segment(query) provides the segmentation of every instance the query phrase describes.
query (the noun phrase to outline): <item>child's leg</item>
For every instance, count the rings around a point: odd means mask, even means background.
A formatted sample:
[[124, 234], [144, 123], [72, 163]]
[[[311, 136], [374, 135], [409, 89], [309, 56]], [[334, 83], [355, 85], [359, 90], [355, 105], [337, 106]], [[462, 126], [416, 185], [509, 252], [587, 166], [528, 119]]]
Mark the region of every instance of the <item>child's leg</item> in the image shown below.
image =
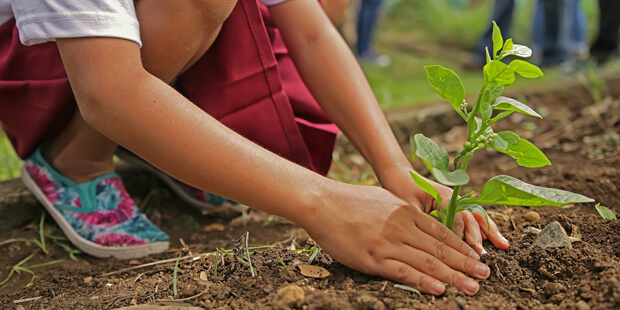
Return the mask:
[[[143, 42], [142, 57], [144, 67], [155, 76], [169, 83], [201, 57], [215, 40], [223, 22], [234, 8], [235, 1], [218, 1], [217, 5], [207, 1], [141, 0], [136, 5], [136, 10], [141, 27], [141, 37]], [[43, 151], [44, 157], [62, 174], [77, 183], [85, 182], [113, 171], [112, 157], [117, 145], [86, 124], [77, 109], [70, 122], [64, 130], [47, 144]]]

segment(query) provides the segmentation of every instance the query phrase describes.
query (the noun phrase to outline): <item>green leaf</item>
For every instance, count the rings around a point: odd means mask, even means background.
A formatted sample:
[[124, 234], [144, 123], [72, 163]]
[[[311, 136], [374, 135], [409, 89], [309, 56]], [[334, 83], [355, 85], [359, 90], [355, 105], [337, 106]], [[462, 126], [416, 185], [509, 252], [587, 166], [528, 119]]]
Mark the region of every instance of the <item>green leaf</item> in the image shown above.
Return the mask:
[[439, 183], [450, 186], [463, 185], [469, 183], [469, 177], [466, 172], [460, 169], [452, 172], [448, 171], [449, 155], [443, 148], [433, 141], [422, 134], [416, 134], [414, 138], [416, 145], [416, 154], [425, 164], [428, 169]]
[[493, 108], [491, 106], [491, 91], [488, 87], [483, 94], [481, 99], [480, 102], [480, 114], [483, 121], [483, 122], [491, 118], [493, 112]]
[[431, 168], [431, 172], [437, 181], [438, 182], [444, 185], [451, 186], [464, 185], [469, 183], [469, 177], [465, 170], [459, 169], [451, 172], [447, 170], [446, 166], [446, 170], [442, 170], [435, 168]]
[[490, 225], [488, 215], [485, 210], [481, 205], [477, 204], [465, 204], [467, 205], [462, 205], [457, 207], [456, 212], [465, 211], [473, 212], [476, 211], [480, 213], [484, 216], [488, 226], [487, 227], [488, 231], [490, 231]]
[[502, 96], [499, 96], [495, 101], [492, 107], [497, 110], [514, 111], [524, 114], [540, 118], [543, 117], [534, 110], [528, 106], [514, 99]]
[[528, 58], [532, 56], [532, 50], [528, 47], [524, 45], [517, 44], [513, 44], [513, 46], [510, 51], [505, 52], [500, 56], [503, 58], [512, 55], [513, 55], [524, 58]]
[[509, 143], [505, 140], [498, 134], [496, 137], [492, 138], [492, 140], [485, 144], [488, 146], [492, 148], [501, 152], [503, 152], [508, 149]]
[[503, 86], [495, 85], [490, 85], [486, 88], [489, 89], [490, 95], [490, 100], [493, 102], [498, 98], [500, 97], [504, 89], [504, 87]]
[[505, 41], [505, 42], [501, 52], [500, 53], [500, 60], [505, 57], [504, 54], [512, 49], [514, 44], [512, 38], [510, 38]]
[[506, 148], [496, 148], [492, 145], [489, 146], [498, 151], [508, 155], [514, 158], [521, 167], [536, 168], [551, 165], [551, 163], [542, 151], [530, 142], [521, 138], [515, 133], [509, 131], [498, 132], [498, 136], [493, 139], [501, 138], [507, 142]]
[[447, 170], [449, 162], [449, 157], [448, 152], [432, 140], [426, 137], [422, 134], [416, 134], [414, 138], [416, 146], [416, 156], [423, 160], [428, 169], [436, 168], [442, 170]]
[[438, 210], [433, 210], [428, 214], [430, 215], [438, 221], [443, 223], [443, 217], [440, 211]]
[[427, 193], [429, 194], [437, 201], [438, 205], [442, 206], [441, 198], [437, 190], [428, 182], [422, 177], [412, 171], [410, 171], [411, 176], [414, 181], [418, 187], [419, 187]]
[[479, 197], [460, 200], [461, 204], [487, 204], [531, 206], [561, 206], [573, 203], [578, 203], [593, 202], [594, 200], [586, 196], [557, 189], [540, 187], [529, 184], [509, 176], [501, 175], [491, 179], [485, 184]]
[[493, 47], [493, 59], [495, 59], [501, 50], [504, 45], [503, 37], [502, 36], [501, 31], [495, 22], [494, 20], [493, 23], [493, 31], [492, 35]]
[[610, 210], [607, 208], [603, 206], [601, 206], [598, 202], [595, 206], [596, 209], [603, 219], [617, 219], [616, 215]]
[[493, 60], [485, 65], [483, 69], [484, 77], [486, 84], [495, 84], [501, 86], [509, 86], [515, 82], [515, 76], [514, 71], [501, 61]]
[[428, 80], [433, 88], [440, 97], [448, 101], [461, 116], [465, 117], [464, 113], [461, 111], [460, 106], [463, 102], [465, 97], [465, 91], [462, 83], [457, 74], [450, 70], [438, 65], [426, 66], [424, 67], [426, 71]]
[[486, 61], [486, 63], [488, 63], [492, 61], [488, 48], [489, 47], [485, 47]]
[[526, 61], [520, 60], [513, 60], [508, 66], [516, 73], [526, 78], [535, 78], [544, 76], [542, 70], [538, 67]]

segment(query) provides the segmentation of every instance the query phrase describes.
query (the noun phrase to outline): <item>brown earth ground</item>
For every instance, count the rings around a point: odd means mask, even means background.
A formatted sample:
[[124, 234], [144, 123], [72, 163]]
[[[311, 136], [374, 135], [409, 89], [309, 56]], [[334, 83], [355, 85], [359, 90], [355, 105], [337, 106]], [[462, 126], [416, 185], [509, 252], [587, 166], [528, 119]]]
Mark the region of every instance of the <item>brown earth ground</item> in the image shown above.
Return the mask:
[[[493, 270], [488, 280], [480, 281], [481, 289], [477, 296], [467, 297], [450, 287], [442, 297], [417, 294], [394, 286], [394, 282], [361, 274], [335, 262], [327, 254], [319, 253], [312, 264], [326, 268], [332, 274], [325, 278], [312, 278], [301, 275], [296, 264], [308, 262], [311, 251], [294, 252], [289, 248], [309, 249], [314, 245], [303, 230], [282, 219], [253, 211], [243, 215], [225, 212], [215, 216], [205, 216], [183, 205], [161, 184], [144, 172], [125, 171], [129, 190], [138, 202], [175, 240], [170, 251], [138, 260], [121, 261], [77, 255], [75, 262], [60, 245], [63, 241], [47, 238], [49, 254], [38, 253], [23, 266], [31, 266], [63, 258], [61, 263], [34, 269], [36, 277], [32, 285], [26, 286], [32, 277], [26, 272], [15, 274], [0, 290], [0, 309], [113, 309], [132, 306], [136, 309], [189, 309], [193, 307], [209, 309], [578, 309], [620, 309], [620, 221], [602, 219], [591, 204], [573, 205], [561, 208], [543, 207], [534, 209], [542, 216], [539, 220], [526, 221], [524, 215], [532, 209], [521, 207], [491, 206], [487, 208], [512, 244], [508, 251], [495, 250], [487, 241], [488, 254], [482, 258]], [[468, 171], [472, 177], [472, 188], [479, 191], [484, 181], [497, 174], [507, 174], [537, 185], [565, 189], [586, 195], [620, 214], [620, 79], [610, 79], [603, 100], [595, 105], [587, 88], [574, 85], [550, 92], [525, 95], [520, 98], [546, 116], [544, 122], [515, 115], [495, 130], [509, 129], [532, 141], [547, 154], [554, 165], [539, 169], [518, 168], [509, 157], [489, 151], [482, 151], [473, 158]], [[543, 249], [532, 245], [534, 237], [523, 232], [529, 226], [541, 228], [553, 220], [559, 221], [568, 233], [582, 238], [573, 248]], [[357, 154], [343, 151], [346, 147], [337, 147], [338, 160], [331, 173], [332, 177], [368, 183], [376, 182], [366, 163]], [[233, 248], [232, 242], [246, 231], [250, 232], [251, 259], [258, 275], [252, 278], [248, 266], [226, 255], [224, 262], [213, 254], [216, 248]], [[35, 251], [36, 246], [25, 242], [13, 242], [0, 247], [0, 280], [5, 277], [13, 266]], [[447, 133], [433, 137], [451, 151], [457, 150], [463, 142], [465, 127], [455, 127]], [[0, 233], [0, 240], [19, 237], [38, 238], [38, 213], [36, 223]], [[174, 296], [175, 261], [179, 254], [183, 257], [175, 271], [178, 294]], [[61, 235], [52, 223], [47, 223], [45, 233]]]

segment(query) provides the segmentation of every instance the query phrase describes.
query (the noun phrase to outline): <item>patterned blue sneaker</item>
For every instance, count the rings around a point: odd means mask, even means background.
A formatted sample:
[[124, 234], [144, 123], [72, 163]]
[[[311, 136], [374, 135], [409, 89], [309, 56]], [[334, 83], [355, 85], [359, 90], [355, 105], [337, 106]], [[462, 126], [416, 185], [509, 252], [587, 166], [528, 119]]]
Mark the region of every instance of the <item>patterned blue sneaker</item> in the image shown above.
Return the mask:
[[114, 173], [103, 175], [89, 182], [78, 184], [61, 175], [49, 164], [42, 158], [40, 146], [25, 162], [21, 177], [26, 186], [30, 189], [51, 215], [71, 242], [82, 251], [96, 257], [114, 257], [120, 259], [129, 259], [142, 257], [150, 254], [163, 252], [169, 248], [169, 236], [150, 222], [140, 211], [125, 189], [118, 175]]
[[188, 204], [202, 211], [203, 214], [208, 214], [213, 211], [218, 211], [224, 208], [229, 208], [241, 212], [247, 211], [248, 207], [223, 197], [200, 190], [175, 179], [169, 176], [165, 173], [154, 167], [126, 149], [118, 148], [115, 154], [123, 161], [131, 165], [145, 170], [151, 173], [163, 182], [182, 200]]

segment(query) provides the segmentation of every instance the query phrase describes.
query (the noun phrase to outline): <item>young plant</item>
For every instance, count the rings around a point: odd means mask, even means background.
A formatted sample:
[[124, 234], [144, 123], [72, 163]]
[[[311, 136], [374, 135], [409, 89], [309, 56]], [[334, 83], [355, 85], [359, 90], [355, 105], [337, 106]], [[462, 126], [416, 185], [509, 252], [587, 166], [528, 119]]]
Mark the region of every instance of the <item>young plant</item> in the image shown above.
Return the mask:
[[411, 172], [411, 176], [417, 185], [435, 198], [442, 210], [435, 210], [431, 214], [449, 228], [452, 229], [456, 213], [463, 210], [480, 212], [489, 219], [481, 204], [519, 205], [524, 206], [561, 206], [574, 203], [592, 202], [593, 199], [567, 191], [531, 185], [509, 176], [501, 175], [492, 178], [484, 185], [481, 194], [473, 198], [473, 192], [460, 196], [461, 187], [470, 182], [466, 170], [473, 153], [484, 148], [490, 148], [513, 157], [520, 166], [533, 168], [550, 165], [550, 162], [541, 150], [528, 141], [509, 131], [504, 131], [495, 133], [491, 126], [496, 122], [514, 113], [519, 113], [535, 117], [542, 118], [538, 113], [528, 106], [514, 99], [501, 96], [505, 87], [514, 83], [517, 74], [527, 78], [535, 78], [543, 76], [542, 71], [536, 66], [520, 59], [513, 60], [508, 65], [501, 61], [507, 56], [530, 57], [532, 53], [529, 47], [512, 43], [512, 38], [504, 41], [497, 25], [493, 21], [493, 51], [486, 50], [486, 64], [483, 69], [484, 82], [474, 106], [470, 106], [465, 99], [465, 91], [460, 79], [453, 71], [436, 65], [425, 67], [428, 80], [439, 96], [448, 101], [459, 115], [464, 119], [468, 126], [467, 140], [452, 163], [453, 169], [449, 169], [449, 157], [447, 151], [433, 141], [421, 134], [414, 135], [415, 153], [422, 160], [437, 182], [454, 188], [454, 193], [449, 201], [442, 201], [436, 189], [416, 173]]

